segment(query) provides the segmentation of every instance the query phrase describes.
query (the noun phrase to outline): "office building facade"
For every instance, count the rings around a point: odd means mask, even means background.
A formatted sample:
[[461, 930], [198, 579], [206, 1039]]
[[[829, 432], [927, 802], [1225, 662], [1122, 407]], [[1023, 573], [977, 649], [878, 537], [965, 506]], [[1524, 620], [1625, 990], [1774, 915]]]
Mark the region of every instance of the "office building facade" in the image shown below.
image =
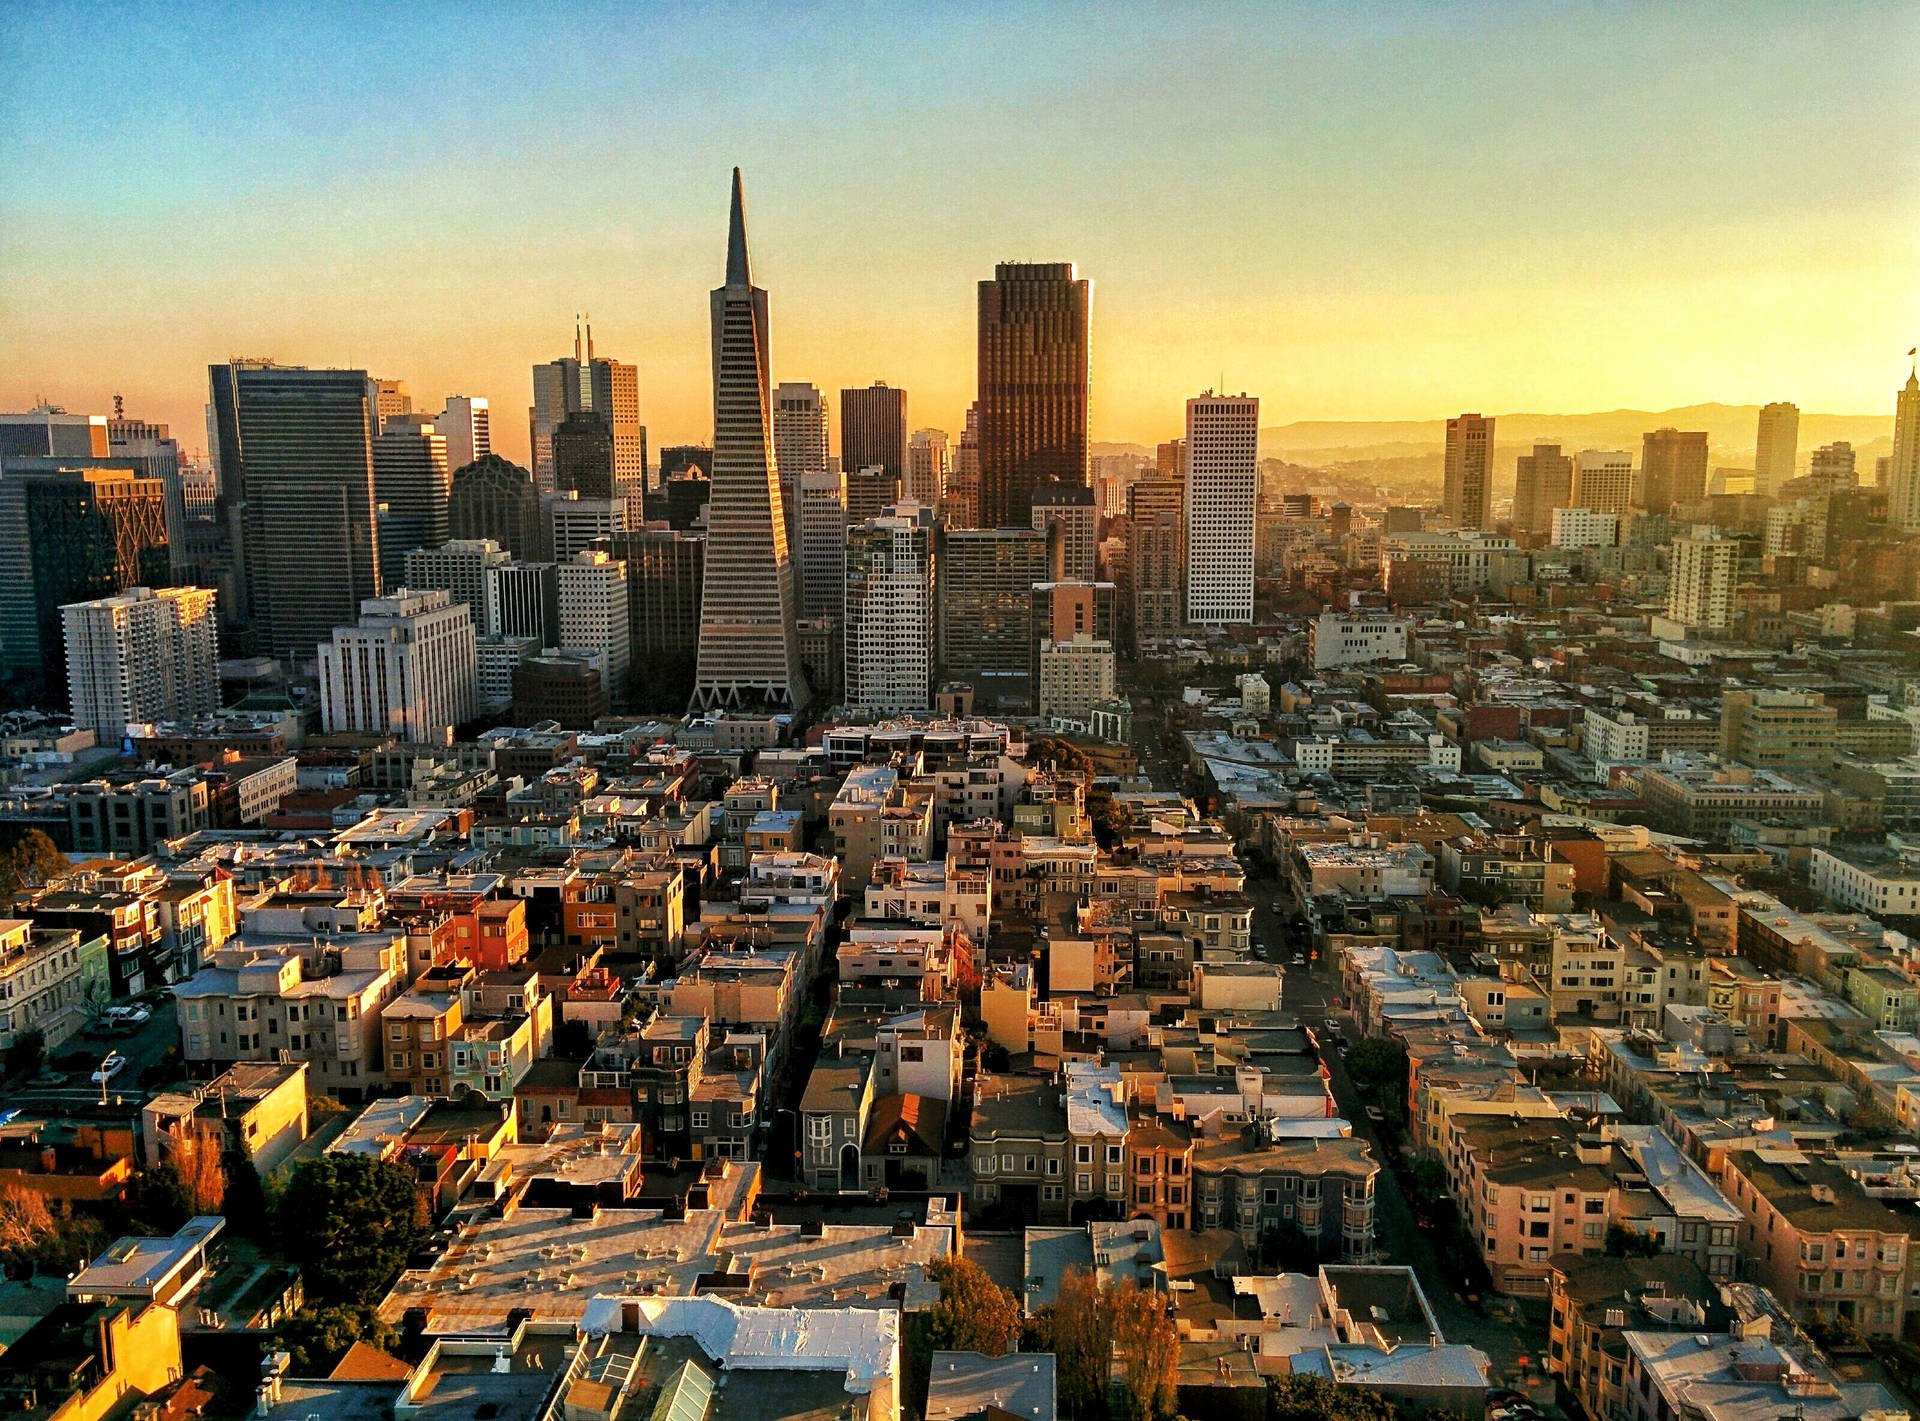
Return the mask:
[[1540, 536], [1551, 533], [1554, 510], [1572, 507], [1573, 459], [1563, 454], [1558, 444], [1536, 444], [1530, 454], [1520, 456], [1516, 462], [1516, 483], [1513, 510], [1513, 524], [1515, 535]]
[[1675, 506], [1695, 503], [1704, 497], [1708, 464], [1708, 439], [1706, 431], [1682, 431], [1668, 427], [1644, 434], [1637, 505], [1653, 512], [1670, 512]]
[[978, 288], [978, 397], [980, 409], [980, 496], [978, 521], [981, 527], [1028, 527], [1033, 490], [1048, 481], [1089, 486], [1089, 361], [1091, 282], [1078, 277], [1073, 263], [1003, 263]]
[[610, 698], [624, 698], [631, 661], [630, 604], [625, 563], [601, 549], [581, 552], [568, 560], [556, 564], [560, 648], [590, 657], [600, 668]]
[[576, 326], [575, 355], [533, 367], [533, 403], [529, 411], [530, 444], [536, 485], [543, 493], [555, 490], [558, 486], [554, 444], [556, 433], [571, 415], [586, 413], [606, 425], [612, 440], [614, 485], [621, 496], [645, 490], [647, 449], [646, 428], [641, 424], [637, 367], [595, 355], [590, 321], [583, 328]]
[[881, 516], [848, 531], [843, 636], [845, 664], [844, 698], [858, 712], [880, 715], [930, 710], [935, 658], [936, 547], [933, 509], [905, 500]]
[[1047, 579], [1046, 535], [1030, 527], [948, 530], [939, 551], [938, 649], [941, 679], [970, 681], [984, 710], [992, 704], [1024, 704], [1029, 697], [1030, 653], [1030, 599], [1032, 586]]
[[841, 467], [850, 475], [869, 468], [881, 469], [897, 491], [903, 486], [907, 471], [908, 432], [906, 391], [878, 382], [864, 389], [841, 390]]
[[1738, 560], [1737, 545], [1712, 528], [1696, 528], [1692, 533], [1674, 538], [1671, 544], [1667, 606], [1668, 618], [1685, 626], [1710, 630], [1725, 630], [1733, 625], [1734, 603], [1733, 594]]
[[397, 587], [403, 583], [407, 556], [416, 549], [436, 548], [448, 541], [451, 476], [444, 438], [430, 425], [392, 421], [373, 443], [375, 492], [379, 507], [378, 517], [381, 581], [383, 588]]
[[836, 470], [803, 474], [798, 481], [798, 580], [802, 615], [810, 619], [829, 618], [836, 622], [842, 618], [848, 517], [846, 476]]
[[452, 473], [448, 509], [448, 537], [460, 540], [490, 539], [517, 558], [540, 558], [547, 553], [547, 537], [541, 499], [530, 472], [491, 452]]
[[1467, 413], [1447, 420], [1444, 462], [1443, 517], [1454, 528], [1471, 530], [1491, 528], [1492, 464], [1495, 420], [1476, 413]]
[[1255, 503], [1257, 493], [1258, 399], [1243, 395], [1231, 397], [1209, 394], [1187, 401], [1185, 507], [1186, 578], [1186, 621], [1196, 625], [1251, 624], [1254, 614]]
[[323, 729], [327, 732], [393, 736], [406, 743], [448, 744], [456, 728], [478, 713], [478, 674], [474, 627], [465, 603], [455, 603], [445, 591], [402, 591], [395, 596], [366, 599], [356, 623], [335, 628], [331, 640], [317, 648]]
[[1775, 402], [1761, 407], [1757, 420], [1754, 484], [1754, 492], [1767, 497], [1777, 496], [1779, 489], [1794, 477], [1797, 465], [1797, 441], [1800, 412], [1793, 403]]
[[1885, 482], [1888, 492], [1888, 523], [1900, 531], [1920, 531], [1920, 379], [1910, 370], [1910, 377], [1897, 396], [1893, 449]]
[[1624, 516], [1632, 506], [1634, 474], [1632, 456], [1628, 451], [1586, 449], [1575, 455], [1571, 506], [1583, 508], [1596, 512]]
[[1128, 490], [1128, 561], [1134, 645], [1177, 637], [1183, 623], [1185, 603], [1184, 482], [1177, 478], [1154, 477], [1137, 481]]

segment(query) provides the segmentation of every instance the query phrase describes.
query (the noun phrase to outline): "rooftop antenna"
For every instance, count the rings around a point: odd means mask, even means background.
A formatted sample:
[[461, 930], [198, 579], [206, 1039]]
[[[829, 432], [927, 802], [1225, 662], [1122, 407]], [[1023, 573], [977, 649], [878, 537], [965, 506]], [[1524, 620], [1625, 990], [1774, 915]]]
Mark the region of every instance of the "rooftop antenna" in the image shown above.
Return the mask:
[[119, 421], [124, 418], [124, 407], [123, 396], [117, 393], [113, 396], [114, 414], [114, 420]]
[[582, 342], [581, 319], [580, 313], [576, 313], [576, 326], [575, 359], [577, 363], [582, 357]]

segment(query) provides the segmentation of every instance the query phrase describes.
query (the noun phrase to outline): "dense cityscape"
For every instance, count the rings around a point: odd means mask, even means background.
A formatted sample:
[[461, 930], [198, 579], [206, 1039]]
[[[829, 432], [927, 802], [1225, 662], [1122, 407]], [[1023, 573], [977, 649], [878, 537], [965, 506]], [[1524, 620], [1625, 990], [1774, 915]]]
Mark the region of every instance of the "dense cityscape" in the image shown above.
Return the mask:
[[[1887, 335], [1883, 409], [1827, 414], [1774, 387], [1750, 403], [1314, 425], [1225, 379], [1161, 410], [1098, 382], [1096, 272], [1058, 252], [942, 276], [974, 319], [972, 400], [940, 429], [902, 380], [826, 390], [785, 357], [750, 164], [675, 198], [706, 234], [711, 424], [698, 443], [649, 439], [683, 400], [569, 313], [518, 392], [428, 394], [393, 366], [239, 354], [208, 366], [192, 430], [114, 394], [0, 413], [0, 1414], [59, 1421], [1173, 1421], [1908, 1421], [1920, 1392], [1920, 377], [1911, 340]], [[1100, 437], [1119, 405], [1164, 433], [1150, 444]]]

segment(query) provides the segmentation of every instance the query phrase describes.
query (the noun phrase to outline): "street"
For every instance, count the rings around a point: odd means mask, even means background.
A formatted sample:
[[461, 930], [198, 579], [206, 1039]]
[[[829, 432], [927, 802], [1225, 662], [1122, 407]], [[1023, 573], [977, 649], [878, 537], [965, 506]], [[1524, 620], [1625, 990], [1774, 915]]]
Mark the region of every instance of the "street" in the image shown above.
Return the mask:
[[49, 1054], [40, 1071], [60, 1071], [67, 1081], [59, 1087], [40, 1087], [23, 1084], [7, 1092], [7, 1103], [32, 1110], [69, 1108], [100, 1103], [101, 1087], [89, 1079], [110, 1050], [126, 1058], [126, 1065], [107, 1086], [107, 1099], [139, 1104], [153, 1092], [140, 1084], [143, 1072], [161, 1063], [168, 1050], [180, 1044], [176, 1002], [167, 997], [151, 1005], [152, 1017], [132, 1034], [118, 1034], [87, 1030], [71, 1038]]

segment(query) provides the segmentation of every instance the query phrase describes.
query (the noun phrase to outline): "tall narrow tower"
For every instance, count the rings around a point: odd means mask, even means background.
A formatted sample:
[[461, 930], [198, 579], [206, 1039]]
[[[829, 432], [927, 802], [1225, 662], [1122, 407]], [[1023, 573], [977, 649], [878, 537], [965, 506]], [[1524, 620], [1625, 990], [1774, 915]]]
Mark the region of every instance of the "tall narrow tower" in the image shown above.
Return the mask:
[[1893, 451], [1890, 464], [1888, 522], [1896, 529], [1904, 531], [1920, 531], [1920, 376], [1910, 369], [1910, 377], [1897, 396]]
[[697, 710], [751, 706], [798, 710], [809, 701], [795, 625], [795, 598], [782, 499], [772, 441], [767, 293], [752, 285], [746, 238], [741, 175], [734, 169], [725, 284], [711, 294], [715, 443], [712, 463], [708, 540], [693, 707]]

